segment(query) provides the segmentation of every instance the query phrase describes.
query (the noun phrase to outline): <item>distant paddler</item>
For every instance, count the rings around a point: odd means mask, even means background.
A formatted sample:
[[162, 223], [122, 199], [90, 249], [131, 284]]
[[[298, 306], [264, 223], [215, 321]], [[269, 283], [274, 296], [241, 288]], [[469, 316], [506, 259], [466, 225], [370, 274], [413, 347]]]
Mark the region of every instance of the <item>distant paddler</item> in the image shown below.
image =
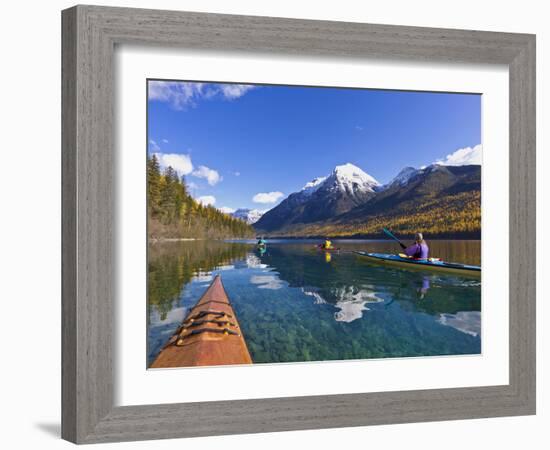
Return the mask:
[[321, 250], [330, 251], [336, 251], [340, 249], [335, 247], [334, 247], [332, 242], [329, 237], [326, 237], [323, 243], [317, 245], [317, 248]]
[[265, 249], [267, 244], [266, 241], [263, 236], [262, 236], [258, 238], [257, 244], [257, 248], [260, 249]]

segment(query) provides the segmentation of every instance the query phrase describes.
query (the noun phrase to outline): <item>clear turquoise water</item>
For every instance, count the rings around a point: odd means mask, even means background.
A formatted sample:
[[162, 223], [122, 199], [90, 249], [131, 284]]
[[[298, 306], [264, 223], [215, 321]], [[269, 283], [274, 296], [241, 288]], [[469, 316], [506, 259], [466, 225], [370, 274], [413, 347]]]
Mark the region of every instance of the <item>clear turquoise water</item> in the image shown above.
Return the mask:
[[[481, 350], [481, 284], [479, 280], [446, 274], [373, 265], [353, 254], [351, 250], [396, 252], [395, 245], [386, 241], [352, 241], [336, 243], [342, 249], [340, 253], [328, 254], [315, 250], [312, 241], [276, 241], [269, 244], [266, 252], [261, 254], [249, 243], [198, 242], [152, 244], [149, 254], [149, 286], [147, 359], [150, 364], [216, 274], [220, 275], [237, 315], [254, 363], [266, 363], [469, 354], [479, 354]], [[480, 241], [435, 241], [430, 244], [433, 255], [452, 261], [480, 264]]]

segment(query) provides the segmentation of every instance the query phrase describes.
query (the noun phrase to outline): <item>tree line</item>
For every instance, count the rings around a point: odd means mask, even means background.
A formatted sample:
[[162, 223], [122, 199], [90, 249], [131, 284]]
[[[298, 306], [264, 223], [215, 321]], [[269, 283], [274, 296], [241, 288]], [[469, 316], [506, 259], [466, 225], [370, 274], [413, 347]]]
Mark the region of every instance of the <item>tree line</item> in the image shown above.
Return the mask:
[[184, 238], [205, 238], [216, 239], [253, 237], [255, 233], [253, 228], [245, 222], [222, 212], [210, 205], [203, 205], [194, 199], [189, 193], [184, 178], [179, 176], [171, 166], [161, 170], [157, 157], [153, 155], [147, 158], [147, 199], [148, 235], [149, 239]]

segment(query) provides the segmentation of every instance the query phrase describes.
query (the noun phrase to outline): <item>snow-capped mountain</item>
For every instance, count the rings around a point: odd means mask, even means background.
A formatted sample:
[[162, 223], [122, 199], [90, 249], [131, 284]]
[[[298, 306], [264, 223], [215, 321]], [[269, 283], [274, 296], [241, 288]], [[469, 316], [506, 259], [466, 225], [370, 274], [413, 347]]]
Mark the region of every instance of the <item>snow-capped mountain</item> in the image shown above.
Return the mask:
[[257, 229], [269, 231], [296, 224], [310, 223], [326, 219], [346, 212], [370, 199], [381, 186], [378, 181], [358, 167], [349, 163], [337, 166], [329, 175], [316, 178], [305, 185], [301, 190], [290, 195], [276, 207], [265, 213], [255, 225]]
[[378, 181], [358, 167], [348, 162], [347, 164], [336, 166], [333, 172], [322, 184], [323, 185], [330, 183], [333, 190], [345, 191], [352, 195], [362, 192], [374, 192], [381, 185]]
[[405, 186], [411, 178], [418, 174], [419, 170], [412, 167], [406, 167], [400, 171], [391, 181], [384, 186], [385, 189], [391, 186], [396, 185]]
[[397, 176], [393, 178], [390, 182], [383, 186], [381, 190], [386, 190], [393, 187], [398, 186], [406, 186], [410, 181], [415, 179], [437, 171], [441, 172], [448, 173], [445, 165], [438, 163], [434, 163], [430, 165], [422, 167], [418, 169], [411, 167], [406, 167], [399, 172]]
[[318, 177], [307, 183], [298, 193], [305, 197], [309, 197], [320, 189], [327, 190], [348, 192], [351, 195], [355, 195], [360, 192], [373, 192], [381, 186], [378, 181], [358, 167], [348, 162], [347, 164], [336, 166], [332, 173], [326, 176]]
[[314, 179], [306, 184], [299, 192], [305, 196], [309, 196], [318, 190], [318, 189], [322, 184], [328, 177], [329, 176], [325, 176], [323, 177], [319, 177]]
[[[389, 183], [369, 201], [333, 219], [340, 224], [347, 224], [357, 222], [364, 222], [370, 219], [391, 214], [405, 218], [411, 215], [411, 211], [420, 210], [420, 205], [433, 205], [431, 208], [441, 207], [447, 202], [455, 202], [454, 205], [461, 205], [465, 198], [471, 199], [475, 197], [475, 192], [480, 192], [481, 176], [481, 165], [448, 166], [437, 164], [433, 164], [413, 171], [409, 170], [403, 171]], [[431, 215], [424, 206], [423, 214]], [[433, 202], [434, 197], [438, 200], [435, 204]], [[462, 201], [458, 196], [463, 195]], [[460, 209], [464, 206], [455, 206]]]
[[249, 224], [253, 224], [257, 222], [261, 218], [264, 213], [256, 209], [239, 208], [230, 214], [234, 217], [245, 221]]

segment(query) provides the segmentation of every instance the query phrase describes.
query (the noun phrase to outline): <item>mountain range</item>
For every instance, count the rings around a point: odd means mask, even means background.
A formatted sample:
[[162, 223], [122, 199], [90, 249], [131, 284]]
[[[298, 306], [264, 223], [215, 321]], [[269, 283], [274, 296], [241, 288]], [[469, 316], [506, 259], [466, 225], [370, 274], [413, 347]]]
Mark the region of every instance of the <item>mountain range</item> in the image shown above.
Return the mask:
[[256, 209], [240, 208], [229, 214], [232, 216], [239, 219], [244, 221], [250, 225], [255, 223], [263, 216], [263, 212]]
[[255, 224], [256, 229], [268, 232], [288, 228], [293, 225], [323, 221], [335, 217], [363, 204], [374, 196], [376, 189], [381, 186], [375, 179], [356, 166], [349, 164], [337, 166], [330, 175], [317, 178], [308, 183], [299, 191], [290, 195], [276, 207], [265, 213]]
[[419, 169], [406, 167], [389, 183], [382, 185], [359, 167], [348, 163], [336, 167], [329, 175], [316, 178], [305, 185], [301, 190], [290, 195], [277, 206], [263, 214], [253, 225], [257, 231], [272, 236], [360, 236], [377, 235], [383, 226], [389, 227], [403, 234], [412, 234], [416, 231], [422, 231], [433, 236], [459, 236], [478, 237], [480, 233], [481, 211], [481, 165], [449, 166], [435, 164]]

